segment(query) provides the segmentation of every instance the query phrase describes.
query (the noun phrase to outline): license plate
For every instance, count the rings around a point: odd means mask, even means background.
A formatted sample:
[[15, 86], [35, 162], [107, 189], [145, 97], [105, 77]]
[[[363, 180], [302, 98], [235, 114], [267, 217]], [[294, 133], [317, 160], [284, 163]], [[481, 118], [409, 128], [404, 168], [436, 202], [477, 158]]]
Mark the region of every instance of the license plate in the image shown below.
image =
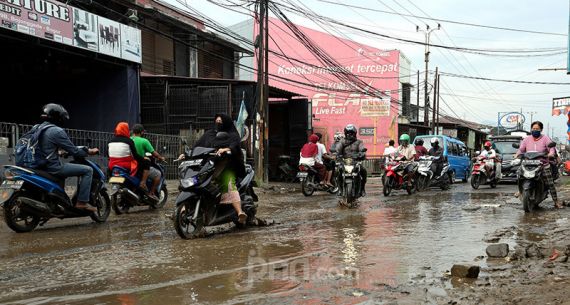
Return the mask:
[[125, 178], [123, 177], [112, 177], [109, 179], [109, 183], [123, 183], [125, 182]]
[[11, 180], [4, 180], [0, 186], [0, 189], [14, 189], [19, 190], [22, 186], [24, 182], [23, 180], [19, 180], [15, 181]]
[[297, 175], [298, 178], [306, 178], [308, 175], [308, 173], [306, 172], [299, 172]]

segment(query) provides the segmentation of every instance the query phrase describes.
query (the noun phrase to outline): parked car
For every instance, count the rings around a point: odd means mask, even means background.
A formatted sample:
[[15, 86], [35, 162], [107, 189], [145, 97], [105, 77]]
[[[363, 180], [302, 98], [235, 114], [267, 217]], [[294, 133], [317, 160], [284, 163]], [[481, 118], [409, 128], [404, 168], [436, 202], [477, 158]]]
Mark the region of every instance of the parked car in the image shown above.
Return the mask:
[[460, 179], [466, 183], [470, 175], [471, 162], [466, 145], [461, 141], [455, 138], [443, 135], [420, 135], [415, 138], [413, 143], [420, 138], [424, 140], [424, 146], [429, 150], [431, 146], [430, 142], [433, 137], [437, 137], [441, 146], [444, 151], [444, 156], [446, 156], [450, 165], [451, 179], [451, 183], [455, 182], [456, 179]]
[[517, 173], [519, 165], [514, 166], [510, 164], [514, 157], [514, 156], [517, 151], [518, 150], [511, 145], [515, 143], [519, 145], [524, 137], [519, 134], [509, 135], [505, 135], [495, 136], [491, 137], [492, 147], [501, 158], [501, 172], [502, 176], [501, 178], [501, 182], [517, 182]]

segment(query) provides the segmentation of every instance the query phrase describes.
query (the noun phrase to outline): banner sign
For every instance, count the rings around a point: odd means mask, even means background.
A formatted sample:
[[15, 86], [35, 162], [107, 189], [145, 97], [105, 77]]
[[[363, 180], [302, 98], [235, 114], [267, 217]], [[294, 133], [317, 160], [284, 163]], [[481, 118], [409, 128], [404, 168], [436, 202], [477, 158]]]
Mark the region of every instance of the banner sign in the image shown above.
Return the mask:
[[553, 98], [552, 109], [552, 116], [558, 116], [562, 114], [565, 115], [569, 113], [570, 109], [570, 97], [564, 97], [560, 98]]
[[[120, 24], [116, 22], [56, 1], [49, 0], [0, 0], [0, 27], [59, 43], [78, 47], [139, 63], [142, 63], [141, 44], [141, 33], [139, 29]], [[128, 43], [121, 37], [124, 32], [128, 37]], [[121, 46], [126, 42], [128, 46]]]
[[523, 114], [522, 113], [514, 112], [510, 112], [512, 113], [507, 113], [503, 115], [503, 116], [499, 118], [499, 125], [504, 128], [507, 129], [516, 129], [520, 126], [525, 123], [525, 118]]

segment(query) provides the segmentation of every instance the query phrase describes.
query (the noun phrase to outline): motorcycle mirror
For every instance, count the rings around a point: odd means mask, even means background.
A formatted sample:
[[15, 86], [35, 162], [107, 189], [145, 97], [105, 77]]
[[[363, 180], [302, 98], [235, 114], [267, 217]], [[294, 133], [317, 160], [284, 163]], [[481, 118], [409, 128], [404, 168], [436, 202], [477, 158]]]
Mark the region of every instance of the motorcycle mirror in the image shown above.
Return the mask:
[[186, 139], [182, 139], [182, 143], [183, 145], [187, 145], [187, 143]]
[[476, 151], [475, 154], [478, 155], [480, 154], [480, 151]]
[[520, 148], [520, 144], [518, 143], [514, 143], [513, 142], [512, 147], [517, 149]]
[[363, 147], [362, 152], [366, 152], [367, 150], [367, 148], [364, 148]]
[[547, 145], [549, 149], [550, 148], [556, 147], [556, 143], [555, 142], [551, 142]]
[[165, 147], [164, 145], [162, 149], [164, 150], [162, 151], [164, 151], [168, 150], [167, 149], [166, 145]]

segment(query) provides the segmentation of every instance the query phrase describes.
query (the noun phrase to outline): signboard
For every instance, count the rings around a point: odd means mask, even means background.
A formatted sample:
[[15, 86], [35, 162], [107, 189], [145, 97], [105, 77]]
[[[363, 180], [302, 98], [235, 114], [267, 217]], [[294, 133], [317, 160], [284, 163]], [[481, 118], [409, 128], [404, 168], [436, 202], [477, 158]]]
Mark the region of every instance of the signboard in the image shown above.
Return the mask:
[[[269, 42], [269, 48], [288, 54], [288, 58], [270, 55], [269, 74], [277, 76], [269, 79], [270, 85], [282, 89], [307, 97], [312, 103], [313, 127], [324, 131], [331, 139], [336, 132], [342, 132], [347, 124], [354, 124], [361, 132], [363, 142], [370, 156], [381, 155], [388, 142], [398, 138], [398, 116], [400, 95], [400, 52], [396, 50], [383, 50], [297, 25], [297, 27], [317, 45], [327, 46], [327, 51], [337, 61], [328, 67], [308, 49], [300, 45], [289, 28], [276, 18], [269, 18], [272, 25], [272, 38]], [[349, 73], [359, 76], [353, 79], [337, 76], [343, 73]], [[298, 86], [298, 82], [310, 85]], [[258, 30], [256, 25], [254, 37]]]
[[[74, 46], [140, 63], [143, 61], [140, 50], [141, 32], [137, 29], [93, 14], [57, 1], [47, 0], [0, 0], [0, 27], [59, 43]], [[122, 37], [124, 31], [129, 38], [128, 47], [122, 47], [123, 42]], [[136, 51], [138, 41], [138, 54]]]
[[569, 113], [570, 111], [570, 97], [564, 97], [560, 98], [553, 98], [552, 107], [552, 116], [558, 116], [562, 114], [565, 115]]
[[373, 127], [363, 127], [359, 128], [359, 135], [362, 136], [374, 136], [375, 134], [375, 128]]
[[506, 129], [516, 129], [520, 126], [525, 123], [525, 118], [523, 114], [522, 113], [514, 112], [510, 112], [512, 113], [507, 113], [500, 117], [498, 122], [500, 126]]

